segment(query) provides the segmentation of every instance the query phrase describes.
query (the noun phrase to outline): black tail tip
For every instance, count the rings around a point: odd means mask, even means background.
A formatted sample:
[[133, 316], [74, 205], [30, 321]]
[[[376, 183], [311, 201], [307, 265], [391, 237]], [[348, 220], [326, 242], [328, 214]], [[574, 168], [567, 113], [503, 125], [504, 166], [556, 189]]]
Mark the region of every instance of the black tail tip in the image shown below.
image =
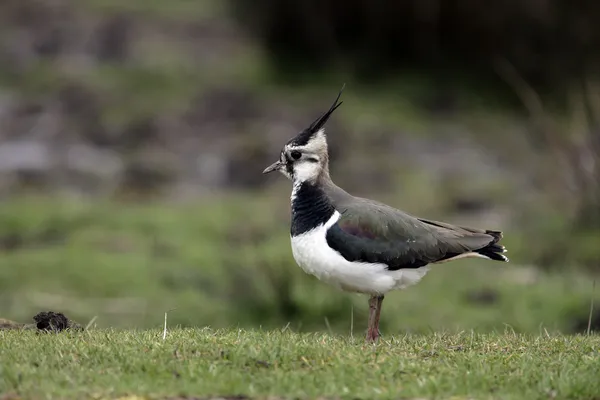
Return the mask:
[[502, 254], [489, 251], [485, 252], [486, 251], [478, 251], [478, 253], [487, 258], [494, 261], [506, 262], [510, 262], [508, 258]]
[[[505, 262], [509, 262], [508, 258], [502, 254], [507, 252], [506, 248], [503, 245], [497, 244], [498, 239], [493, 235], [495, 239], [494, 241], [485, 247], [475, 251], [479, 254], [491, 260]], [[493, 232], [495, 233], [499, 233], [500, 237], [502, 236], [500, 232]]]

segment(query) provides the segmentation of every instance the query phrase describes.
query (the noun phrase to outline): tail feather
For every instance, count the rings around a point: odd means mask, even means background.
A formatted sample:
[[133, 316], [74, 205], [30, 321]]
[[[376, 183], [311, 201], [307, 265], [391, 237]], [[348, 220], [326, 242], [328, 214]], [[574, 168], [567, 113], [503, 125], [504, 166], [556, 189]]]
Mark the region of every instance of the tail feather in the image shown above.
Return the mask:
[[[468, 242], [464, 240], [462, 248], [467, 251], [459, 252], [455, 252], [447, 253], [439, 260], [435, 263], [440, 263], [467, 257], [481, 257], [496, 261], [509, 262], [508, 258], [502, 254], [506, 252], [505, 247], [497, 243], [504, 237], [501, 231], [479, 229], [461, 226], [457, 226], [447, 223], [436, 221], [421, 219], [418, 220], [426, 224], [435, 226], [444, 230], [463, 233], [463, 239], [467, 239], [470, 237], [476, 237], [476, 241]], [[491, 240], [483, 248], [475, 249], [489, 239], [491, 236]]]
[[491, 260], [506, 262], [510, 260], [501, 253], [507, 252], [506, 248], [502, 245], [496, 243], [502, 238], [502, 233], [497, 231], [487, 231], [485, 232], [495, 238], [491, 243], [484, 247], [480, 249], [473, 251]]

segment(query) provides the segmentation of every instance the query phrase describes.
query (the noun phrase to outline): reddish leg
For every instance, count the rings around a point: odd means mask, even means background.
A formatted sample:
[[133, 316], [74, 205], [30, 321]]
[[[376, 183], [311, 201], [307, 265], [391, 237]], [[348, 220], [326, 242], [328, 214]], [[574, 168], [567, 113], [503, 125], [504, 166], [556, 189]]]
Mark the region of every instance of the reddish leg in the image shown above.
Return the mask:
[[366, 337], [366, 341], [373, 343], [378, 341], [379, 335], [379, 323], [381, 308], [384, 297], [383, 295], [379, 296], [371, 296], [369, 300], [369, 316], [368, 329]]

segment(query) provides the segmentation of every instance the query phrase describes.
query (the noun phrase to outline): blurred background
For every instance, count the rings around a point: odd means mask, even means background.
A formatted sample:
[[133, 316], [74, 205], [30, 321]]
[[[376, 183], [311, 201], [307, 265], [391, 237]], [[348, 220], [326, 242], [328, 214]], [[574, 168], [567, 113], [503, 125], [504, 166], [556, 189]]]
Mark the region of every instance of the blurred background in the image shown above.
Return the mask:
[[[469, 260], [436, 266], [418, 286], [386, 296], [381, 329], [387, 334], [441, 330], [585, 332], [592, 298], [600, 299], [600, 290], [591, 289], [600, 267], [600, 3], [551, 0], [488, 1], [453, 0], [3, 0], [0, 11], [0, 317], [26, 322], [40, 310], [60, 311], [84, 324], [96, 316], [98, 327], [159, 328], [168, 309], [171, 326], [253, 327], [363, 334], [367, 313], [367, 297], [340, 292], [303, 273], [293, 260], [289, 242], [289, 180], [260, 172], [278, 157], [283, 144], [327, 109], [345, 82], [344, 103], [328, 124], [333, 180], [353, 194], [377, 199], [416, 215], [464, 225], [504, 231], [511, 264]], [[600, 329], [600, 314], [595, 313], [591, 328]]]

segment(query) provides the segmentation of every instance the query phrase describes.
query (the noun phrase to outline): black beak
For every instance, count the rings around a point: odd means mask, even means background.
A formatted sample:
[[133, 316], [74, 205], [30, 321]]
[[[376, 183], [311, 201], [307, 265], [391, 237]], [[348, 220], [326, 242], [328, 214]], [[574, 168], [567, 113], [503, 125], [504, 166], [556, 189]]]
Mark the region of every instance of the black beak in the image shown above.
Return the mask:
[[263, 172], [263, 174], [271, 173], [272, 172], [280, 169], [282, 165], [282, 162], [280, 161], [276, 161], [276, 162], [267, 167]]

